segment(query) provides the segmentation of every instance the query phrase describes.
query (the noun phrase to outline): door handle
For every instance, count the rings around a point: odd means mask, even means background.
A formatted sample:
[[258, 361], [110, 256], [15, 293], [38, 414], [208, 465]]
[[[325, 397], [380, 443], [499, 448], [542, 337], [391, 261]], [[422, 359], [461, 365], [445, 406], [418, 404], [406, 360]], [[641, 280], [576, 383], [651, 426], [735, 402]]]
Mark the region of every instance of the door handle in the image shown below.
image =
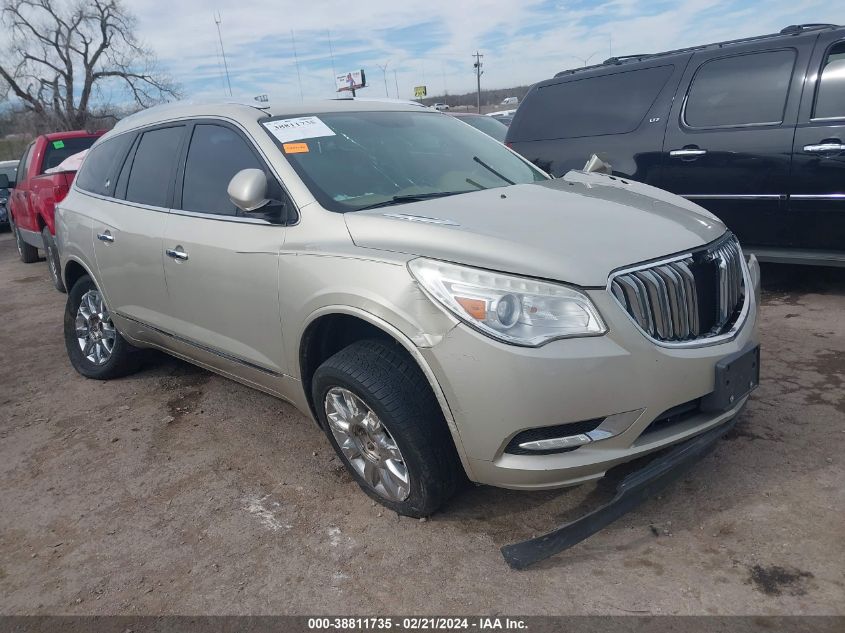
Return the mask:
[[845, 145], [837, 142], [824, 142], [819, 144], [805, 145], [803, 149], [804, 152], [818, 154], [835, 155], [840, 153], [845, 149]]
[[177, 260], [184, 261], [188, 260], [188, 254], [183, 250], [181, 246], [177, 246], [177, 249], [166, 249], [165, 251], [166, 255], [172, 258]]
[[114, 242], [114, 238], [109, 231], [105, 231], [105, 232], [97, 234], [97, 239], [103, 242], [111, 243]]
[[682, 158], [686, 158], [702, 156], [706, 154], [708, 150], [693, 148], [686, 148], [682, 149], [671, 150], [669, 153], [669, 157]]

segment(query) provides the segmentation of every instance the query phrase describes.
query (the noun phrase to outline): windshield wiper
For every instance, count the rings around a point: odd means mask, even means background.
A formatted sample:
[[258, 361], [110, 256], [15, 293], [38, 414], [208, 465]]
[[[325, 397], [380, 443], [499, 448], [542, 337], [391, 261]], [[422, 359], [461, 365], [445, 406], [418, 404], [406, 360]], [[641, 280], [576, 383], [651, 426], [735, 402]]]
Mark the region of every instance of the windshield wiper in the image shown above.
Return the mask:
[[413, 202], [436, 198], [450, 196], [465, 193], [468, 191], [449, 191], [445, 192], [433, 192], [414, 194], [410, 194], [393, 196], [391, 199], [357, 208], [356, 210], [365, 210], [400, 204], [407, 202]]
[[511, 185], [517, 184], [515, 182], [509, 179], [500, 173], [489, 165], [483, 161], [477, 156], [473, 156], [473, 160], [479, 164], [497, 177]]

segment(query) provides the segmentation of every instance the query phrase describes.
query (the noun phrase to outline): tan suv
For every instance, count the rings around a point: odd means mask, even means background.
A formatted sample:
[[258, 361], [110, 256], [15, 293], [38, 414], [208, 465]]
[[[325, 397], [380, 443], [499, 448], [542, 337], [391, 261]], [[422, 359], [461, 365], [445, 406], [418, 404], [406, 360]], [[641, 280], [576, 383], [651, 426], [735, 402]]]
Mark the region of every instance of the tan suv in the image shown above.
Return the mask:
[[69, 294], [65, 316], [66, 347], [73, 366], [86, 377], [108, 379], [137, 369], [138, 348], [157, 348], [284, 399], [315, 420], [366, 494], [402, 514], [421, 517], [435, 511], [463, 480], [517, 489], [541, 489], [575, 484], [598, 478], [613, 466], [719, 427], [736, 416], [757, 381], [757, 263], [744, 257], [736, 240], [714, 216], [680, 197], [608, 175], [576, 171], [554, 180], [495, 140], [449, 116], [411, 106], [355, 100], [266, 107], [233, 104], [160, 106], [129, 117], [94, 145], [57, 216], [62, 275]]

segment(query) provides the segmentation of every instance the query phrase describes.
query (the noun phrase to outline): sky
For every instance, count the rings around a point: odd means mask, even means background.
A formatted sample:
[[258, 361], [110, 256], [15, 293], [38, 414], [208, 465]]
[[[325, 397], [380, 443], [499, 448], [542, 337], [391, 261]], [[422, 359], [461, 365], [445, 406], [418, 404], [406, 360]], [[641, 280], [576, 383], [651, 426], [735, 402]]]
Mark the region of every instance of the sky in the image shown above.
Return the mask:
[[214, 0], [124, 0], [138, 20], [137, 36], [156, 53], [162, 68], [180, 85], [185, 96], [194, 100], [227, 96], [215, 16], [219, 14], [227, 65], [234, 96], [249, 98], [266, 93], [272, 101], [331, 97], [335, 95], [334, 74], [364, 68], [369, 86], [359, 92], [361, 96], [413, 98], [413, 86], [426, 84], [429, 96], [475, 90], [474, 51], [483, 53], [482, 87], [503, 88], [534, 83], [564, 69], [601, 61], [612, 55], [652, 52], [777, 31], [792, 23], [827, 22], [845, 24], [845, 3], [841, 0], [616, 0], [367, 0], [360, 2], [333, 0], [241, 0], [226, 3]]

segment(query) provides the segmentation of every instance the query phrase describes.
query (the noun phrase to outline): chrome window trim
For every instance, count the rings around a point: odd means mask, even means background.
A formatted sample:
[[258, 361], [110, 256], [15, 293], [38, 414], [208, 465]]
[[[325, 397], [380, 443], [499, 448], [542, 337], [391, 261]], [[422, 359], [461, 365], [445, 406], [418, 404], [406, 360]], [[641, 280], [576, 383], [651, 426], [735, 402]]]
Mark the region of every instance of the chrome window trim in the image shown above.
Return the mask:
[[840, 200], [845, 200], [845, 193], [835, 193], [831, 194], [790, 194], [790, 198], [802, 200], [831, 199]]
[[619, 302], [612, 290], [612, 284], [615, 278], [619, 276], [683, 260], [691, 257], [697, 252], [710, 250], [716, 245], [725, 240], [727, 233], [716, 240], [698, 248], [692, 249], [680, 254], [631, 266], [614, 271], [610, 274], [605, 289], [624, 315], [645, 338], [657, 346], [673, 349], [696, 348], [707, 347], [720, 344], [734, 339], [745, 324], [751, 307], [753, 291], [747, 262], [741, 249], [740, 259], [745, 291], [742, 310], [730, 330], [718, 335], [689, 341], [662, 341], [653, 337], [643, 330], [634, 318]]
[[682, 194], [684, 198], [691, 199], [712, 199], [716, 200], [727, 199], [753, 199], [778, 200], [786, 197], [786, 195], [776, 194]]
[[263, 219], [240, 216], [233, 216], [221, 214], [215, 214], [177, 209], [172, 209], [168, 212], [173, 215], [185, 216], [220, 221], [275, 226], [288, 226], [283, 223], [273, 223]]
[[162, 213], [186, 216], [221, 221], [281, 227], [295, 226], [295, 224], [277, 223], [270, 222], [264, 219], [239, 216], [230, 216], [172, 209], [164, 208], [150, 205], [146, 205], [116, 198], [104, 196], [76, 188], [80, 194], [124, 206], [128, 206], [144, 210]]

